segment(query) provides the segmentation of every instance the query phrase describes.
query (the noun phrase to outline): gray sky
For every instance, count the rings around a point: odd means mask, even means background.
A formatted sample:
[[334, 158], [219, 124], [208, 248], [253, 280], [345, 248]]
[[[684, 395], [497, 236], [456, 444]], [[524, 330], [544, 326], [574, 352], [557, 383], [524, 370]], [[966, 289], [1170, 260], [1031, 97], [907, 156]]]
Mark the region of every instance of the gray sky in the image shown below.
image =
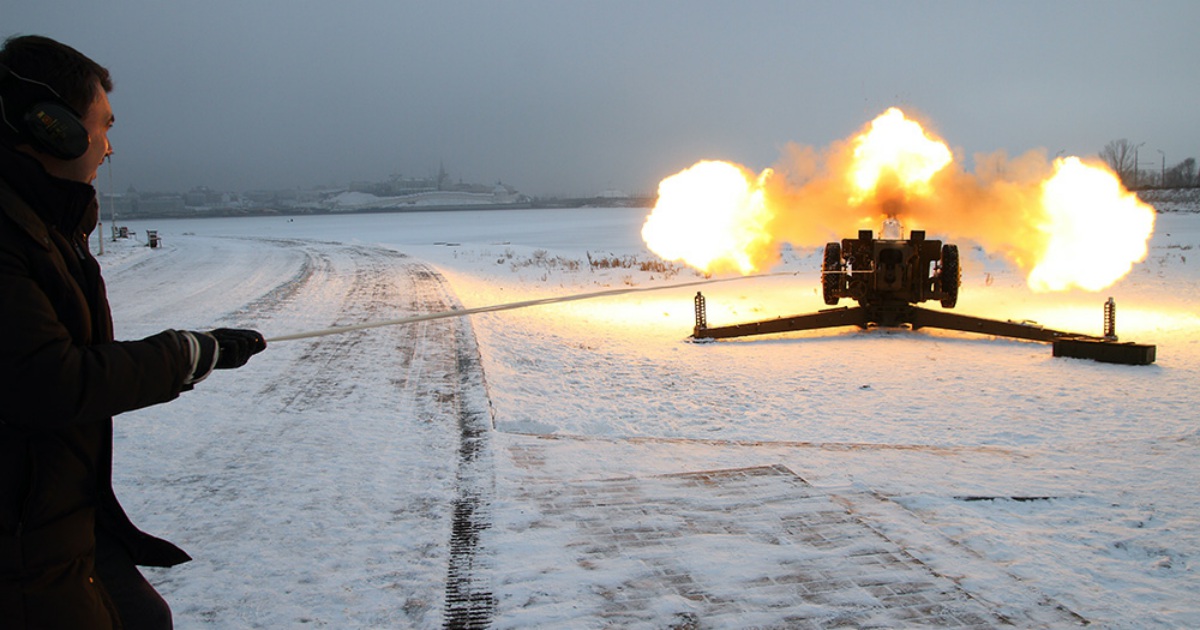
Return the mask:
[[109, 68], [114, 75], [113, 186], [153, 190], [286, 188], [435, 174], [441, 162], [455, 180], [507, 183], [530, 195], [595, 194], [609, 188], [652, 194], [660, 180], [704, 158], [735, 160], [757, 171], [775, 163], [788, 142], [822, 147], [847, 137], [893, 104], [926, 121], [960, 155], [1006, 150], [1015, 155], [1034, 148], [1092, 157], [1114, 138], [1142, 142], [1143, 168], [1167, 166], [1200, 154], [1200, 2], [926, 2], [584, 1], [217, 0], [166, 2], [158, 0], [0, 0], [0, 35], [45, 34], [70, 44]]

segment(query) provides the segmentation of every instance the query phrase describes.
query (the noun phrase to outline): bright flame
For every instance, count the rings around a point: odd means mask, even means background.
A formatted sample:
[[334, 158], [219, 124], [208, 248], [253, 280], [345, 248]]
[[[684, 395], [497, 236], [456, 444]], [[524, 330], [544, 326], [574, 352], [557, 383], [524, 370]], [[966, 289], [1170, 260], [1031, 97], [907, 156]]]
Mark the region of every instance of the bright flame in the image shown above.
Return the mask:
[[1129, 272], [1133, 264], [1144, 260], [1148, 252], [1147, 241], [1154, 229], [1155, 210], [1139, 200], [1135, 194], [1125, 191], [1116, 176], [1105, 168], [1085, 164], [1076, 157], [1055, 160], [1055, 174], [1042, 186], [1042, 204], [1045, 220], [1035, 227], [1046, 236], [1045, 254], [1029, 273], [1028, 284], [1035, 291], [1057, 291], [1076, 287], [1091, 291], [1098, 291], [1112, 284]]
[[847, 174], [852, 186], [851, 204], [857, 205], [881, 192], [888, 194], [903, 192], [905, 197], [911, 194], [926, 196], [931, 192], [930, 179], [952, 161], [952, 154], [944, 143], [929, 137], [918, 122], [907, 119], [900, 109], [891, 108], [871, 122], [869, 131], [858, 136], [853, 142], [853, 161]]
[[719, 161], [703, 161], [660, 182], [657, 204], [643, 226], [642, 235], [649, 248], [665, 260], [680, 260], [707, 273], [732, 269], [744, 274], [754, 273], [765, 261], [754, 253], [773, 240], [765, 227], [772, 216], [765, 203], [761, 182], [771, 173], [768, 169], [756, 180], [750, 171], [737, 165]]
[[965, 173], [946, 144], [893, 107], [844, 142], [835, 143], [822, 152], [790, 144], [778, 166], [756, 176], [745, 167], [727, 162], [705, 161], [661, 181], [658, 201], [642, 230], [647, 247], [665, 259], [679, 260], [708, 273], [730, 270], [746, 274], [771, 266], [784, 242], [807, 249], [853, 235], [858, 228], [879, 231], [885, 220], [928, 231], [931, 237], [962, 246], [973, 244], [990, 253], [1000, 253], [1025, 273], [1031, 290], [1050, 291], [1078, 288], [1096, 292], [1116, 282], [1147, 256], [1147, 242], [1154, 227], [1154, 210], [1123, 188], [1110, 170], [1072, 157], [1050, 163], [1040, 149], [1012, 159], [1002, 152], [974, 156], [976, 173]]

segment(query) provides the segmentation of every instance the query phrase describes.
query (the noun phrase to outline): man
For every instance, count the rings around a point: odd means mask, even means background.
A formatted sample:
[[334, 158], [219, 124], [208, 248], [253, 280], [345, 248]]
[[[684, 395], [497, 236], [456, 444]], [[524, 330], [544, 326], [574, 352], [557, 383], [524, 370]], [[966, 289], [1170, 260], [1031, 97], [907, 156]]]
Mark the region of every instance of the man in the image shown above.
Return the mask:
[[11, 37], [0, 50], [0, 621], [4, 628], [171, 628], [170, 609], [135, 566], [171, 566], [191, 559], [175, 545], [141, 532], [133, 525], [116, 499], [111, 482], [113, 419], [116, 414], [172, 400], [217, 368], [238, 368], [266, 345], [256, 331], [223, 329], [205, 333], [169, 330], [139, 341], [115, 341], [105, 287], [98, 263], [88, 250], [88, 237], [98, 222], [98, 205], [92, 183], [103, 160], [113, 151], [106, 136], [115, 119], [106, 93], [113, 88], [108, 71], [71, 47], [41, 36]]

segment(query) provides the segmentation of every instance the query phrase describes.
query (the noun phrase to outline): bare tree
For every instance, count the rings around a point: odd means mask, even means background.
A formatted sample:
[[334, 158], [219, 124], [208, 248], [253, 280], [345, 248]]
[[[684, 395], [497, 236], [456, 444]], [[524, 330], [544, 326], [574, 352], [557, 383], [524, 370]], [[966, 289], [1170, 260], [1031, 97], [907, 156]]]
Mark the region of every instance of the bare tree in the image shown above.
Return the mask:
[[1134, 183], [1137, 167], [1136, 161], [1137, 145], [1126, 139], [1120, 139], [1109, 142], [1098, 155], [1118, 176], [1124, 185], [1129, 187]]
[[1165, 171], [1163, 185], [1169, 187], [1179, 187], [1192, 186], [1196, 184], [1196, 159], [1189, 157], [1176, 165]]

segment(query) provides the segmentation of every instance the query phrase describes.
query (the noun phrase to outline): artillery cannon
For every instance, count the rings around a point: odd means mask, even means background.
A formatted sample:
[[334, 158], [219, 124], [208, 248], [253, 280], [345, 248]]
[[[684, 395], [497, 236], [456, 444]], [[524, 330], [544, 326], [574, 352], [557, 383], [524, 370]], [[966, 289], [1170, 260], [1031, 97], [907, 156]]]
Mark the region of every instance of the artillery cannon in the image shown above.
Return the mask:
[[698, 292], [695, 297], [696, 322], [692, 338], [701, 341], [847, 326], [896, 328], [906, 326], [912, 329], [935, 328], [1053, 343], [1053, 356], [1088, 358], [1104, 362], [1143, 365], [1155, 362], [1156, 346], [1118, 342], [1115, 330], [1115, 303], [1110, 299], [1105, 305], [1105, 334], [1099, 337], [1049, 329], [1028, 321], [1002, 321], [918, 307], [917, 303], [936, 299], [945, 310], [956, 307], [961, 280], [958, 248], [954, 245], [927, 239], [924, 230], [913, 230], [907, 240], [900, 238], [899, 224], [891, 221], [884, 223], [883, 238], [876, 239], [871, 230], [860, 230], [857, 238], [828, 243], [824, 250], [821, 279], [822, 297], [827, 305], [835, 306], [845, 297], [857, 301], [859, 306], [826, 309], [811, 313], [740, 324], [710, 327], [707, 321], [705, 296]]
[[[826, 305], [837, 305], [842, 298], [850, 298], [865, 306], [890, 302], [916, 303], [938, 299], [943, 307], [952, 308], [956, 305], [961, 278], [957, 246], [927, 239], [924, 230], [913, 230], [909, 239], [889, 238], [875, 239], [871, 230], [860, 230], [858, 238], [828, 243], [825, 248], [822, 269], [822, 293]], [[890, 236], [885, 228], [884, 236]]]

